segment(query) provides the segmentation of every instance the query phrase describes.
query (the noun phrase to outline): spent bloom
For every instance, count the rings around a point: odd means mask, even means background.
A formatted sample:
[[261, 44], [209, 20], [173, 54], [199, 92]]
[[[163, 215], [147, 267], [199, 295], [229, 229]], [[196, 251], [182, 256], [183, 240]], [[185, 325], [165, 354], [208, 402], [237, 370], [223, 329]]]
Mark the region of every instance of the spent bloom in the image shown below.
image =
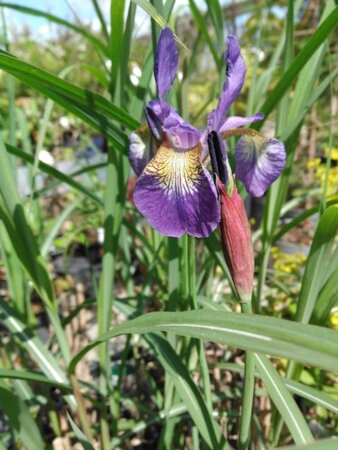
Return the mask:
[[[144, 109], [151, 134], [152, 142], [146, 143], [143, 134], [145, 129], [132, 133], [130, 137], [129, 158], [132, 166], [138, 178], [134, 194], [134, 201], [137, 208], [154, 228], [163, 235], [179, 237], [186, 233], [198, 237], [208, 236], [221, 222], [222, 191], [219, 182], [227, 189], [234, 184], [225, 149], [221, 152], [217, 151], [210, 155], [208, 142], [212, 133], [217, 136], [215, 142], [233, 135], [241, 135], [235, 149], [236, 175], [243, 183], [247, 191], [254, 196], [262, 196], [271, 183], [277, 179], [285, 165], [285, 154], [284, 145], [275, 139], [267, 139], [252, 130], [238, 128], [264, 118], [260, 112], [250, 117], [227, 116], [230, 107], [239, 94], [244, 84], [246, 69], [236, 38], [228, 35], [227, 41], [228, 47], [225, 57], [227, 76], [217, 107], [208, 115], [206, 131], [198, 130], [182, 118], [173, 107], [164, 100], [174, 81], [178, 64], [178, 55], [172, 31], [167, 27], [161, 32], [155, 57], [154, 72], [158, 95], [158, 99], [150, 101]], [[209, 158], [218, 158], [217, 170], [221, 173], [216, 185], [205, 165]]]

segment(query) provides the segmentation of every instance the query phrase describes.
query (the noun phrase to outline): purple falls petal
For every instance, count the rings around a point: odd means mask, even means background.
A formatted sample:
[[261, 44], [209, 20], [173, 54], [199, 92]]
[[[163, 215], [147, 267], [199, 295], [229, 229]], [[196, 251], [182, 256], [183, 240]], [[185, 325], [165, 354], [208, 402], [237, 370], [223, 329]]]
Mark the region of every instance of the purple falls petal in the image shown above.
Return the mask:
[[155, 140], [152, 136], [148, 127], [147, 126], [143, 126], [138, 129], [129, 135], [129, 142], [128, 155], [129, 161], [136, 175], [140, 176], [144, 169], [151, 159], [155, 154], [158, 146]]
[[137, 208], [146, 218], [152, 227], [163, 235], [175, 237], [179, 237], [186, 233], [198, 237], [208, 237], [217, 226], [220, 220], [220, 210], [215, 186], [209, 173], [200, 163], [200, 155], [201, 149], [200, 145], [187, 151], [175, 150], [164, 143], [158, 150], [155, 156], [147, 166], [136, 184], [134, 195], [134, 201]]
[[168, 93], [174, 81], [178, 63], [178, 54], [173, 33], [170, 28], [166, 28], [161, 31], [156, 52], [154, 68], [154, 73], [159, 97], [162, 98]]
[[227, 39], [228, 48], [225, 57], [227, 67], [226, 71], [227, 77], [226, 81], [223, 86], [223, 90], [221, 94], [217, 108], [208, 115], [208, 131], [219, 131], [225, 115], [228, 111], [231, 105], [237, 97], [243, 86], [246, 72], [246, 68], [244, 60], [241, 55], [239, 45], [236, 38], [233, 36], [228, 36]]
[[254, 122], [262, 120], [264, 118], [264, 114], [260, 113], [257, 113], [252, 116], [245, 118], [246, 117], [234, 116], [230, 117], [224, 120], [223, 124], [222, 125], [219, 130], [220, 133], [224, 132], [230, 129], [237, 128]]
[[256, 197], [262, 196], [268, 188], [280, 175], [285, 165], [286, 157], [285, 148], [283, 143], [275, 139], [266, 139], [261, 137], [243, 136], [239, 139], [235, 149], [236, 171], [237, 178], [243, 182], [247, 191], [252, 195]]

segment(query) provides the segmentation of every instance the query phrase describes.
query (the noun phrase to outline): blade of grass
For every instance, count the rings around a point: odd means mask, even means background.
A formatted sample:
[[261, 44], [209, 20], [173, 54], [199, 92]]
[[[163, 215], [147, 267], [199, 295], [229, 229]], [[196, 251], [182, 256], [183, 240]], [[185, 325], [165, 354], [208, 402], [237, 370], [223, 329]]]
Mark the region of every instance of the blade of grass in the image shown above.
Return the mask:
[[112, 122], [115, 121], [125, 126], [130, 129], [136, 129], [140, 124], [122, 110], [95, 92], [83, 89], [57, 77], [43, 70], [22, 61], [0, 50], [0, 68], [11, 74], [22, 81], [50, 98], [73, 113], [110, 138], [118, 149], [124, 151], [127, 140], [125, 134]]
[[285, 421], [294, 439], [297, 444], [305, 444], [313, 441], [313, 437], [302, 414], [292, 396], [289, 392], [278, 374], [269, 360], [263, 355], [255, 354], [255, 358], [258, 370], [272, 400], [278, 409], [279, 412]]
[[[332, 12], [321, 24], [312, 36], [308, 40], [300, 52], [296, 55], [291, 64], [272, 92], [259, 110], [265, 114], [266, 119], [276, 105], [285, 94], [293, 81], [315, 52], [326, 39], [335, 27], [338, 20], [338, 6]], [[256, 129], [261, 128], [263, 121], [256, 125], [252, 127]]]
[[[338, 411], [338, 402], [336, 399], [322, 391], [315, 389], [296, 381], [283, 378], [281, 379], [289, 391], [302, 397], [331, 411], [335, 413]], [[239, 373], [243, 373], [244, 367], [241, 365], [234, 363], [220, 363], [215, 366], [221, 369], [232, 371]], [[256, 376], [260, 376], [260, 372], [256, 372]], [[322, 389], [325, 390], [325, 386], [321, 386]]]
[[11, 308], [0, 298], [0, 320], [12, 334], [12, 335], [18, 342], [29, 353], [31, 357], [36, 363], [40, 369], [47, 377], [55, 382], [62, 384], [67, 384], [67, 377], [60, 368], [58, 363], [48, 351], [40, 340], [17, 316], [14, 310]]
[[96, 13], [101, 25], [101, 29], [105, 39], [107, 42], [108, 44], [109, 40], [109, 35], [106, 23], [104, 18], [100, 7], [97, 0], [92, 0], [92, 3], [94, 7]]
[[112, 0], [110, 8], [111, 32], [110, 38], [111, 68], [111, 86], [112, 84], [111, 92], [114, 93], [115, 86], [119, 67], [120, 67], [121, 52], [123, 47], [124, 16], [125, 0]]
[[55, 220], [52, 227], [41, 246], [41, 255], [45, 257], [47, 256], [50, 247], [53, 241], [59, 232], [60, 228], [65, 220], [69, 217], [72, 212], [83, 202], [83, 196], [74, 201], [69, 204]]
[[203, 438], [211, 448], [224, 449], [229, 449], [222, 436], [219, 427], [214, 420], [200, 392], [195, 385], [191, 378], [187, 369], [179, 357], [164, 337], [156, 335], [148, 334], [146, 338], [154, 349], [157, 357], [171, 378], [179, 395], [186, 406], [191, 416]]
[[338, 414], [338, 401], [323, 392], [310, 387], [300, 383], [293, 380], [286, 380], [285, 378], [284, 382], [286, 387], [294, 394], [301, 396], [314, 403], [335, 413]]
[[[76, 191], [84, 195], [94, 201], [97, 205], [102, 206], [104, 201], [100, 198], [89, 189], [84, 186], [76, 181], [74, 177], [83, 173], [89, 170], [92, 170], [98, 167], [100, 167], [103, 165], [96, 165], [91, 168], [82, 169], [73, 173], [68, 176], [51, 166], [43, 162], [39, 161], [38, 165], [38, 169], [61, 182], [66, 184]], [[20, 158], [31, 165], [35, 164], [34, 163], [34, 157], [8, 144], [6, 144], [6, 148], [7, 152]], [[54, 188], [55, 184], [51, 187]]]
[[0, 379], [0, 399], [2, 408], [9, 419], [10, 426], [19, 437], [16, 443], [19, 441], [29, 450], [35, 450], [38, 448], [44, 448], [44, 444], [36, 422], [33, 419], [28, 408], [22, 399], [17, 394], [13, 393], [9, 386]]
[[318, 296], [311, 316], [310, 323], [318, 325], [324, 325], [328, 317], [331, 310], [337, 302], [338, 294], [338, 267], [327, 280], [325, 284], [320, 291]]
[[[168, 26], [166, 21], [163, 17], [157, 10], [149, 1], [145, 0], [130, 0], [132, 1], [146, 12], [162, 29]], [[189, 52], [188, 48], [185, 46], [183, 42], [179, 39], [175, 33], [174, 34], [175, 40], [176, 40], [178, 44], [182, 46], [185, 50]]]
[[10, 299], [13, 305], [23, 319], [24, 318], [28, 320], [30, 312], [30, 305], [28, 300], [29, 288], [27, 285], [25, 273], [20, 264], [19, 260], [6, 230], [5, 226], [1, 222], [0, 227], [0, 244], [2, 261], [6, 269], [6, 275], [8, 286]]
[[72, 419], [68, 412], [67, 411], [67, 416], [68, 420], [70, 423], [71, 427], [73, 430], [77, 438], [82, 446], [83, 446], [84, 450], [94, 450], [94, 448], [88, 440], [88, 439], [75, 423]]
[[216, 68], [219, 69], [220, 67], [220, 59], [210, 35], [208, 31], [207, 24], [207, 16], [206, 14], [203, 16], [199, 9], [194, 0], [189, 0], [189, 6], [194, 18], [195, 23], [204, 37], [214, 60]]
[[338, 442], [337, 438], [329, 438], [331, 439], [318, 440], [316, 441], [312, 444], [307, 445], [295, 446], [279, 447], [275, 450], [329, 450], [336, 450]]
[[303, 323], [308, 323], [312, 313], [321, 288], [335, 267], [331, 267], [333, 250], [338, 229], [338, 205], [333, 205], [326, 209], [319, 221], [306, 265], [297, 307], [296, 320]]
[[43, 375], [38, 373], [25, 370], [7, 369], [0, 368], [0, 378], [11, 379], [15, 379], [29, 381], [35, 383], [40, 383], [49, 385], [54, 386], [65, 392], [71, 392], [71, 388], [69, 384], [59, 382], [54, 379], [49, 378]]

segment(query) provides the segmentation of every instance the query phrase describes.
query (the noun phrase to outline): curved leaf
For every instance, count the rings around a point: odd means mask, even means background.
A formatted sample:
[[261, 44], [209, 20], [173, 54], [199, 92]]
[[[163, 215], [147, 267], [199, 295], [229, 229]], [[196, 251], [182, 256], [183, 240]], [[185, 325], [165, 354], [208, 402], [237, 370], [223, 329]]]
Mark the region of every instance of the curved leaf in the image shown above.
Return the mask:
[[[90, 190], [81, 184], [74, 180], [74, 177], [86, 171], [87, 168], [85, 168], [70, 175], [71, 176], [66, 175], [53, 167], [39, 160], [38, 168], [43, 172], [54, 178], [59, 181], [65, 183], [76, 191], [84, 194], [100, 206], [103, 206], [103, 201], [98, 197]], [[20, 158], [26, 162], [33, 165], [34, 163], [34, 157], [6, 143], [6, 148], [9, 153], [14, 155]], [[93, 168], [102, 167], [102, 164], [94, 166]]]
[[[265, 102], [260, 109], [266, 118], [271, 112], [284, 95], [296, 77], [311, 57], [324, 41], [335, 27], [338, 21], [338, 6], [332, 12], [321, 24], [316, 31], [308, 40], [300, 52], [296, 56], [287, 70]], [[258, 129], [263, 125], [263, 121], [258, 124], [252, 127]]]
[[333, 205], [326, 209], [321, 217], [316, 230], [309, 256], [307, 260], [297, 309], [296, 320], [305, 323], [309, 321], [320, 290], [328, 277], [337, 266], [332, 266], [332, 261], [333, 249], [338, 229], [338, 205]]
[[255, 357], [257, 368], [264, 383], [272, 400], [278, 409], [279, 412], [285, 421], [296, 443], [301, 444], [311, 442], [313, 439], [312, 435], [302, 414], [291, 394], [284, 384], [282, 379], [271, 363], [265, 355], [255, 354]]
[[139, 126], [138, 122], [121, 109], [117, 107], [99, 94], [79, 87], [48, 72], [22, 61], [3, 51], [0, 51], [0, 68], [42, 93], [98, 130], [110, 139], [117, 149], [121, 151], [125, 151], [127, 147], [127, 135], [113, 122], [116, 122], [130, 129], [135, 129]]
[[84, 348], [74, 357], [69, 365], [69, 371], [72, 372], [79, 361], [90, 349], [101, 343], [121, 334], [140, 333], [146, 333], [160, 331], [169, 331], [181, 335], [217, 342], [244, 349], [286, 358], [333, 371], [337, 371], [338, 343], [338, 334], [334, 331], [312, 325], [307, 325], [265, 316], [232, 313], [228, 312], [218, 312], [216, 316], [214, 312], [203, 310], [176, 313], [167, 312], [156, 312], [147, 314], [118, 326], [100, 337]]
[[179, 396], [186, 406], [200, 433], [211, 448], [230, 449], [226, 443], [221, 443], [224, 439], [221, 434], [220, 428], [214, 420], [205, 403], [204, 399], [192, 380], [187, 369], [169, 343], [161, 336], [153, 334], [148, 334], [147, 340], [155, 351], [157, 357], [172, 380], [174, 384]]

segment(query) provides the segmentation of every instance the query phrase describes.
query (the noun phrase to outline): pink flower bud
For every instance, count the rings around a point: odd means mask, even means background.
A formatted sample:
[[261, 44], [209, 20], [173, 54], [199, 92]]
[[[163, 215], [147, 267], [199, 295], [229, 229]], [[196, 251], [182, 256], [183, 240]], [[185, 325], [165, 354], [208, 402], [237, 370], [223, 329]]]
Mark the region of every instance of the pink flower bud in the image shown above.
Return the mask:
[[221, 212], [220, 233], [223, 253], [228, 266], [235, 286], [240, 298], [244, 301], [250, 301], [253, 288], [254, 264], [254, 255], [250, 229], [248, 220], [242, 199], [238, 193], [235, 183], [232, 195], [228, 194], [222, 182], [217, 177], [217, 185], [219, 193]]

